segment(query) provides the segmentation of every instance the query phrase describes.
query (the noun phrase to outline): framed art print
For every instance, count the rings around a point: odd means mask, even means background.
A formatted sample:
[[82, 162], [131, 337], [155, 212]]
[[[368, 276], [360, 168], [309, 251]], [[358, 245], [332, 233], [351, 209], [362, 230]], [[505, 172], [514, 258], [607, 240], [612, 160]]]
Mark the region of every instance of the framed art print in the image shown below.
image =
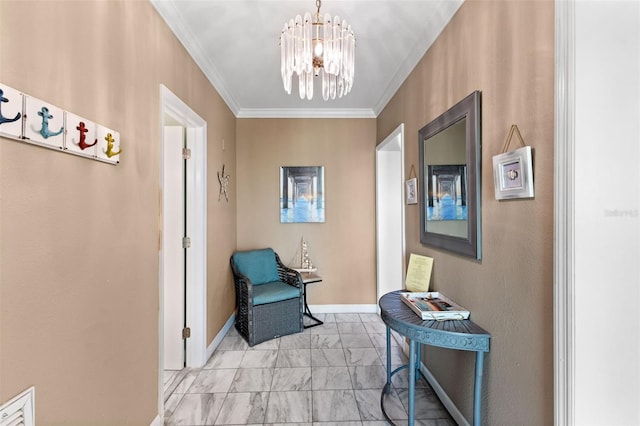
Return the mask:
[[418, 203], [417, 192], [417, 179], [415, 178], [411, 178], [406, 181], [406, 200], [407, 204], [416, 204]]
[[534, 198], [534, 192], [532, 158], [532, 150], [530, 146], [526, 146], [521, 148], [502, 154], [493, 157], [495, 196], [496, 200], [523, 198]]
[[325, 174], [323, 166], [304, 166], [298, 167], [282, 166], [280, 170], [280, 223], [325, 223], [325, 197], [324, 190]]

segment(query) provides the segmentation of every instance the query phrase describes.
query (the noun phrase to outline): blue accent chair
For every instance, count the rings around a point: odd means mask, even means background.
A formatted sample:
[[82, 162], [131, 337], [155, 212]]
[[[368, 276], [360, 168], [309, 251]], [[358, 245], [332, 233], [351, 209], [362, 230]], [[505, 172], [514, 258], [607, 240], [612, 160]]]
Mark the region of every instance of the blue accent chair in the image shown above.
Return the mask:
[[285, 266], [281, 261], [278, 255], [270, 248], [255, 250], [235, 252], [231, 257], [230, 262], [233, 274], [236, 294], [236, 310], [235, 327], [250, 346], [278, 337], [303, 331], [303, 324], [304, 300], [303, 295], [304, 287], [299, 273]]

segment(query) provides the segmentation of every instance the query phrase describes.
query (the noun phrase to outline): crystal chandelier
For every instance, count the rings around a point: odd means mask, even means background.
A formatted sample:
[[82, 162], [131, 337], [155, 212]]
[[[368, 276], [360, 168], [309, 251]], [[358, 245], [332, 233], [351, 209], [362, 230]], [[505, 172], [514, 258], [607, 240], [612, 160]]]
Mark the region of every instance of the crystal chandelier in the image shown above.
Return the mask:
[[285, 24], [280, 37], [281, 59], [281, 73], [285, 91], [291, 95], [293, 73], [297, 74], [300, 98], [313, 99], [314, 77], [322, 75], [322, 95], [324, 100], [340, 98], [350, 92], [353, 84], [355, 48], [355, 37], [350, 25], [336, 16], [332, 19], [328, 13], [322, 17], [320, 13], [321, 1], [316, 0], [317, 10], [313, 18], [310, 12], [305, 13], [304, 18], [299, 15]]

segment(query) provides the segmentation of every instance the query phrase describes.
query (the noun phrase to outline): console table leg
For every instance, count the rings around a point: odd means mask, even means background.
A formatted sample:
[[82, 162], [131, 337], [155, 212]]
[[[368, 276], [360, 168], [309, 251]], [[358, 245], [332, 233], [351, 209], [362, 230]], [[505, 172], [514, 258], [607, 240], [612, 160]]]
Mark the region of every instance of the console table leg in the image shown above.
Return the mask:
[[474, 390], [474, 417], [473, 426], [480, 426], [481, 422], [481, 400], [482, 388], [483, 368], [483, 364], [484, 352], [478, 350], [476, 353], [475, 377]]
[[416, 344], [414, 340], [410, 339], [409, 355], [409, 384], [408, 407], [408, 426], [414, 426], [415, 408], [415, 391], [416, 371], [415, 367], [416, 361]]
[[303, 316], [306, 316], [310, 318], [310, 319], [314, 321], [314, 323], [302, 326], [305, 329], [317, 326], [324, 324], [323, 321], [320, 320], [314, 316], [311, 312], [307, 302], [307, 294], [306, 287], [308, 283], [303, 283], [304, 287], [303, 292], [303, 299], [304, 309]]
[[386, 326], [386, 363], [387, 377], [387, 381], [386, 383], [389, 388], [391, 384], [391, 334], [389, 326]]

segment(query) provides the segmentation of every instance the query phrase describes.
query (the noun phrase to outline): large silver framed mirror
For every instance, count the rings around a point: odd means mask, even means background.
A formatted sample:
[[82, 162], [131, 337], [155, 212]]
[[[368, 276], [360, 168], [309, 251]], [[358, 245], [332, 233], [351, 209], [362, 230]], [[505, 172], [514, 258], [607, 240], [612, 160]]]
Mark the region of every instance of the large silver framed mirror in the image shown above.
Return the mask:
[[419, 175], [421, 187], [420, 206], [420, 240], [423, 244], [454, 252], [458, 254], [481, 259], [481, 92], [475, 91], [419, 130]]

